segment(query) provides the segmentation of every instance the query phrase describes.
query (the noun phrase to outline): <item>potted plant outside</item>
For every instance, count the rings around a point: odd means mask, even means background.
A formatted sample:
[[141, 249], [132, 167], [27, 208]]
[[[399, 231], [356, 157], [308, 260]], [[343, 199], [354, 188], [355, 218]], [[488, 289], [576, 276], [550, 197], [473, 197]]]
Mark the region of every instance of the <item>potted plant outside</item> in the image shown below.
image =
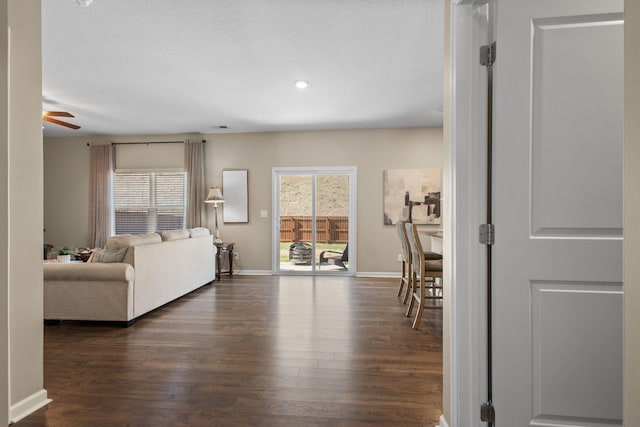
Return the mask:
[[57, 258], [57, 262], [60, 263], [69, 263], [71, 260], [71, 256], [76, 256], [76, 252], [73, 248], [68, 246], [64, 246], [56, 252]]

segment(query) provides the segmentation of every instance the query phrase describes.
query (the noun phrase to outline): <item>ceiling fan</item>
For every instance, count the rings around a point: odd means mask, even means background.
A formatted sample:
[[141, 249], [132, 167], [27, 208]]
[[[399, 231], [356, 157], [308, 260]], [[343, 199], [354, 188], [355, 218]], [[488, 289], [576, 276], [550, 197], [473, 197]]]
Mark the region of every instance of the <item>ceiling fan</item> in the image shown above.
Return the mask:
[[60, 120], [53, 118], [54, 117], [70, 117], [72, 118], [76, 116], [64, 111], [43, 111], [42, 118], [45, 121], [73, 129], [80, 129], [80, 126], [73, 124]]

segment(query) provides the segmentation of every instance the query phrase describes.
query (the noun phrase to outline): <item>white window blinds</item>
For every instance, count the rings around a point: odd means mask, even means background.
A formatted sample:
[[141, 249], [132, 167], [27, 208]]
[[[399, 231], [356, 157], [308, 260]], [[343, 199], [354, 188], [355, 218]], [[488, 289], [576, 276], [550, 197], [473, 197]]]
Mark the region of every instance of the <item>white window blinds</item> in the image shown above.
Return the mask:
[[115, 234], [134, 234], [185, 228], [186, 172], [140, 171], [126, 172], [116, 171], [114, 181], [114, 202]]

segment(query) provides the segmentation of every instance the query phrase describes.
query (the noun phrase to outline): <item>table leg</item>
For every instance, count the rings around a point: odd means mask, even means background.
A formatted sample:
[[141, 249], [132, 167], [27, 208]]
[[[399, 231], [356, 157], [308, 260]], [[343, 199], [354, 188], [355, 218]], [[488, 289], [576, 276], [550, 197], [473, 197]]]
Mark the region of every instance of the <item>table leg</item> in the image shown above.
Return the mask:
[[216, 253], [216, 280], [218, 280], [219, 281], [221, 277], [221, 260], [222, 258], [220, 252], [220, 248], [218, 248], [218, 250]]

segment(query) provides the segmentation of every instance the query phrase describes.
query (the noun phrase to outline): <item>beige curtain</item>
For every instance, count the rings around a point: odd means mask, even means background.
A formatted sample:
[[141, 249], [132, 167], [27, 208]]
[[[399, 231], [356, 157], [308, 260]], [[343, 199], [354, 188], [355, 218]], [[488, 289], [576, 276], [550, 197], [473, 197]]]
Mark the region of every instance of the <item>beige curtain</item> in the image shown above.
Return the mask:
[[204, 226], [206, 222], [204, 201], [205, 197], [204, 142], [187, 140], [185, 143], [185, 167], [187, 174], [187, 200], [186, 227], [191, 228]]
[[111, 202], [111, 189], [113, 165], [112, 145], [109, 143], [91, 143], [89, 147], [90, 153], [89, 210], [89, 243], [90, 247], [104, 247], [106, 242], [107, 237], [111, 234], [112, 215]]

